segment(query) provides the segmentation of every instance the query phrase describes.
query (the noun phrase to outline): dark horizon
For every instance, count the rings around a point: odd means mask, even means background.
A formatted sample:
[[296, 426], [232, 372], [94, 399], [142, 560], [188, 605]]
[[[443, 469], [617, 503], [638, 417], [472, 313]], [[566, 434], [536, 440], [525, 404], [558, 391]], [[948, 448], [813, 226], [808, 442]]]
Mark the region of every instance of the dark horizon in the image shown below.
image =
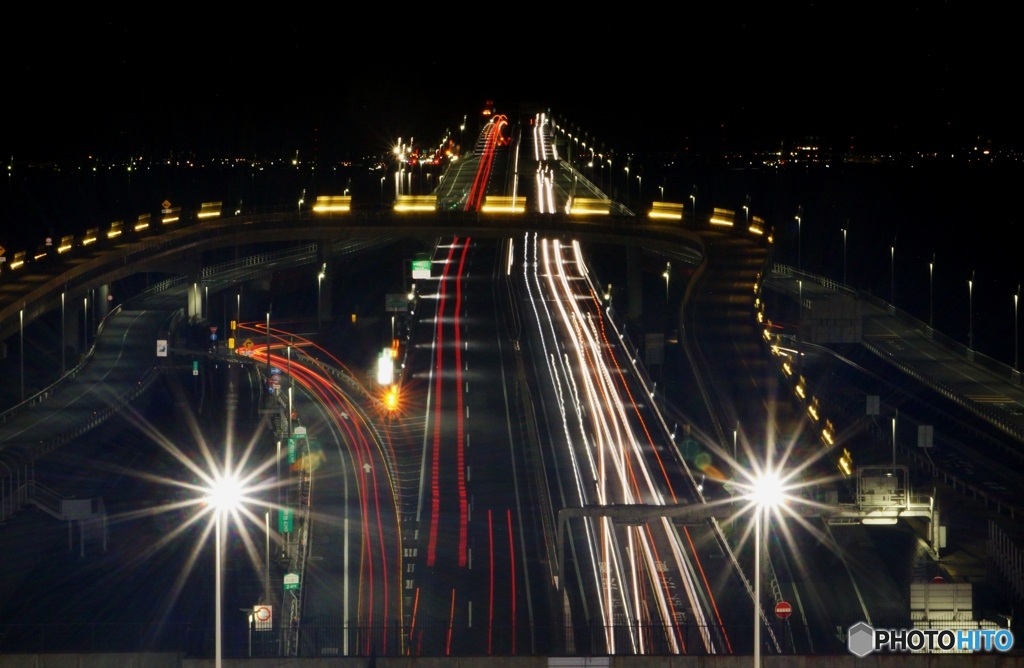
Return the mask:
[[523, 105], [548, 107], [621, 154], [682, 150], [689, 144], [714, 149], [723, 138], [746, 151], [758, 145], [815, 138], [831, 148], [853, 144], [868, 150], [939, 150], [950, 141], [991, 140], [996, 148], [1023, 145], [1011, 98], [1013, 86], [1000, 73], [1016, 60], [1009, 21], [981, 14], [972, 6], [948, 4], [937, 7], [836, 8], [800, 3], [786, 8], [762, 8], [699, 20], [660, 21], [658, 16], [632, 16], [580, 26], [578, 34], [558, 30], [558, 40], [520, 61], [502, 54], [500, 30], [492, 37], [473, 33], [464, 22], [420, 29], [415, 21], [378, 27], [312, 21], [229, 25], [197, 22], [193, 17], [164, 16], [158, 26], [128, 19], [90, 20], [64, 26], [28, 22], [21, 37], [31, 48], [16, 49], [7, 61], [10, 125], [0, 140], [0, 155], [5, 162], [57, 161], [91, 154], [113, 162], [138, 153], [205, 151], [223, 155], [306, 153], [342, 157], [376, 153], [410, 135], [436, 141], [445, 127], [456, 129], [464, 113], [472, 117], [488, 99], [513, 114]]

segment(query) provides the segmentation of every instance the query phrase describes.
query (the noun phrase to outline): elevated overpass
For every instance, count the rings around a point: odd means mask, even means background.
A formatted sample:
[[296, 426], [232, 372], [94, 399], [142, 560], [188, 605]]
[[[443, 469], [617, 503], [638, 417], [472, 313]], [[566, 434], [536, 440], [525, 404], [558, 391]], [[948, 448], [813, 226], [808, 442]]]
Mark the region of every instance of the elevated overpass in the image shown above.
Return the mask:
[[[65, 254], [52, 253], [39, 261], [5, 269], [0, 277], [0, 340], [7, 340], [44, 313], [60, 307], [63, 298], [68, 304], [77, 303], [91, 290], [143, 271], [184, 274], [187, 280], [202, 283], [202, 254], [207, 251], [238, 245], [259, 244], [292, 244], [303, 241], [319, 243], [320, 253], [328, 257], [330, 243], [339, 240], [415, 237], [429, 239], [452, 235], [494, 238], [520, 235], [528, 231], [541, 230], [551, 234], [629, 246], [665, 245], [696, 265], [703, 259], [703, 243], [697, 233], [678, 224], [668, 224], [632, 217], [524, 213], [520, 215], [454, 212], [400, 213], [392, 211], [359, 211], [326, 214], [289, 210], [249, 213], [203, 220], [187, 214], [162, 233], [132, 238], [101, 239], [88, 246], [73, 248]], [[190, 313], [200, 311], [196, 294], [189, 301]]]

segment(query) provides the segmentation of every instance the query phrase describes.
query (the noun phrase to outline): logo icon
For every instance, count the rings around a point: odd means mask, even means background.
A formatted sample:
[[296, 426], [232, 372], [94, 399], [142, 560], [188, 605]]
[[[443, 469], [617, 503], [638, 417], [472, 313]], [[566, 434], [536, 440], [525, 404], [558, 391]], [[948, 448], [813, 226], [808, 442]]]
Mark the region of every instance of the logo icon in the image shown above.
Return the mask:
[[847, 645], [850, 652], [858, 657], [862, 658], [871, 653], [874, 648], [874, 628], [862, 621], [848, 628]]

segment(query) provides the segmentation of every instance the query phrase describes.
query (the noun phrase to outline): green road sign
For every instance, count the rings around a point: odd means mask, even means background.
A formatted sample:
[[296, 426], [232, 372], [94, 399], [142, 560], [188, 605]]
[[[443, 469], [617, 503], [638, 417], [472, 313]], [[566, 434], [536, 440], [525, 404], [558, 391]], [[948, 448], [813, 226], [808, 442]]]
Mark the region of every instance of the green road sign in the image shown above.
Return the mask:
[[431, 278], [431, 260], [429, 259], [416, 259], [412, 261], [412, 276], [414, 280], [427, 279]]
[[294, 513], [292, 509], [283, 509], [278, 511], [278, 529], [279, 533], [290, 533], [293, 531]]
[[287, 454], [288, 458], [288, 464], [294, 464], [297, 460], [297, 445], [295, 437], [289, 437], [288, 440]]
[[288, 573], [284, 575], [283, 582], [283, 587], [285, 591], [297, 591], [300, 587], [300, 577], [298, 573]]

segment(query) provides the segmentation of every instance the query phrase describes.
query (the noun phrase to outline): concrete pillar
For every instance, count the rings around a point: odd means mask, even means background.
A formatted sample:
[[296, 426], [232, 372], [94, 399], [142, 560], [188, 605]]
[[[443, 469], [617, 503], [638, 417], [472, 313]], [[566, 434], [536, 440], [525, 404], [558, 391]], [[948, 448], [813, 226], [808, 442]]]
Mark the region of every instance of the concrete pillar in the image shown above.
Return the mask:
[[67, 355], [66, 364], [68, 370], [78, 363], [78, 356], [84, 352], [82, 328], [83, 324], [83, 300], [79, 298], [68, 298], [65, 305], [64, 324], [64, 344]]
[[105, 284], [100, 286], [95, 290], [96, 300], [96, 322], [97, 324], [103, 320], [109, 312], [110, 308], [110, 302], [109, 298], [110, 294], [109, 285]]
[[626, 316], [628, 320], [638, 320], [642, 314], [642, 264], [641, 249], [634, 245], [630, 245], [626, 247], [627, 271], [627, 304], [628, 308]]

